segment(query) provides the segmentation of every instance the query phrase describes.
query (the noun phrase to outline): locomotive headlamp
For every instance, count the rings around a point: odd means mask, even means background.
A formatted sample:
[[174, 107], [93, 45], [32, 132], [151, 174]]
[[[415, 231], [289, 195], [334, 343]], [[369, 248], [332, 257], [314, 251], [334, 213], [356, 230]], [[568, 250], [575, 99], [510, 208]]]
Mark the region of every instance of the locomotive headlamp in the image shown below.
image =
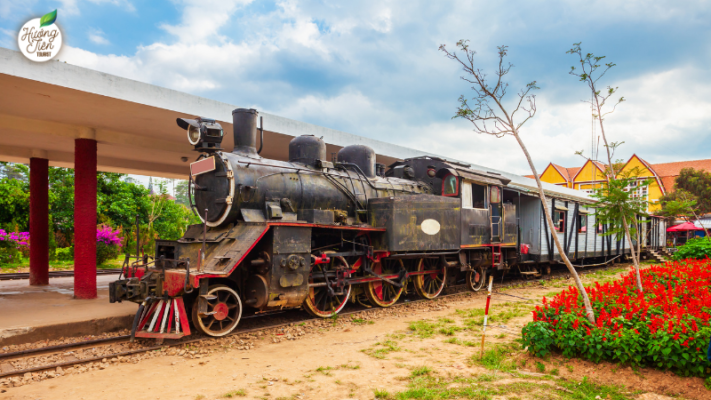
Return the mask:
[[221, 125], [212, 119], [199, 117], [195, 119], [178, 118], [176, 121], [179, 126], [187, 131], [188, 141], [199, 151], [210, 151], [221, 150], [220, 145], [224, 134]]

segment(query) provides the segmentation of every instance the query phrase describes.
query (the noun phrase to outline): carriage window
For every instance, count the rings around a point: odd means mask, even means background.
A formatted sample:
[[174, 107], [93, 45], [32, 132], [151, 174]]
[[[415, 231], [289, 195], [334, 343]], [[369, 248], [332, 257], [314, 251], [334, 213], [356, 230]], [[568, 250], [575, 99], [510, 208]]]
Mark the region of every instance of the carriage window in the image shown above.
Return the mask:
[[564, 232], [565, 228], [566, 215], [565, 211], [560, 211], [556, 210], [553, 215], [554, 229], [558, 232]]
[[587, 231], [587, 215], [585, 214], [579, 214], [577, 218], [578, 218], [577, 223], [578, 229], [578, 233], [586, 233]]
[[490, 189], [491, 189], [490, 196], [490, 201], [493, 205], [494, 204], [500, 203], [501, 199], [500, 194], [500, 188], [495, 186], [491, 186]]
[[472, 184], [472, 208], [486, 209], [486, 197], [487, 187], [484, 185]]
[[443, 184], [443, 195], [446, 196], [456, 196], [458, 193], [457, 182], [457, 178], [453, 175], [449, 175], [444, 179]]

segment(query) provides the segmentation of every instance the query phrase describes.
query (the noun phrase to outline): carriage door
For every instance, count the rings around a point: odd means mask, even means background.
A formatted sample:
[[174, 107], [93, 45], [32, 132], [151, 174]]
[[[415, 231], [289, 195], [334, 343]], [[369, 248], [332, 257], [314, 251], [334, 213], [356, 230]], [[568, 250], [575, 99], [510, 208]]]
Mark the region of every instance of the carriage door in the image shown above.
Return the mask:
[[465, 246], [474, 246], [490, 243], [490, 231], [489, 211], [487, 207], [487, 195], [488, 191], [486, 185], [476, 183], [471, 181], [463, 180], [461, 184], [462, 191], [461, 225], [461, 244]]
[[491, 243], [500, 243], [502, 234], [502, 192], [500, 187], [494, 186], [490, 186], [489, 191], [490, 213], [491, 235]]

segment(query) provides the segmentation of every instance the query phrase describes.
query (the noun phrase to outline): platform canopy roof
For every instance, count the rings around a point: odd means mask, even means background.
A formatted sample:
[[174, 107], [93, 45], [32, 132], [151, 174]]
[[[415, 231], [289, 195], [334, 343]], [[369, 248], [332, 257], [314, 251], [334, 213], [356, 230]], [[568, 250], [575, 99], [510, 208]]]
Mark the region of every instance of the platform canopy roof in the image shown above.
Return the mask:
[[[27, 163], [31, 157], [47, 158], [51, 166], [74, 167], [74, 138], [95, 138], [98, 143], [98, 170], [181, 179], [187, 179], [189, 162], [197, 157], [186, 137], [186, 132], [176, 126], [175, 118], [201, 116], [217, 119], [226, 131], [222, 147], [231, 152], [233, 145], [231, 114], [233, 109], [246, 106], [229, 104], [92, 70], [58, 61], [35, 63], [26, 58], [19, 52], [0, 47], [0, 161]], [[388, 165], [395, 161], [418, 156], [445, 157], [393, 144], [282, 117], [259, 111], [264, 120], [264, 148], [261, 155], [266, 158], [288, 160], [288, 143], [294, 136], [313, 135], [324, 138], [329, 155], [348, 145], [361, 144], [372, 147], [377, 155], [377, 161]], [[512, 180], [512, 185], [522, 188], [535, 189], [535, 180], [481, 166], [471, 165], [475, 169], [498, 172]], [[583, 192], [544, 183], [546, 191], [561, 196], [591, 201]]]

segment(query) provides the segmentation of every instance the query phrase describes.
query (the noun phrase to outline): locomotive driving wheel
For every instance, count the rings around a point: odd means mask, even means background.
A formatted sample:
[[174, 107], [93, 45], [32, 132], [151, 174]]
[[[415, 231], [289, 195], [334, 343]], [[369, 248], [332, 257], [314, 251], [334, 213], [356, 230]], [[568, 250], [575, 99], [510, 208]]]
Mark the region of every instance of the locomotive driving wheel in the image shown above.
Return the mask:
[[416, 275], [413, 279], [414, 286], [417, 293], [422, 297], [428, 299], [435, 299], [442, 291], [446, 282], [447, 269], [438, 258], [421, 258], [418, 264], [417, 270], [418, 272], [427, 271], [436, 271], [431, 273]]
[[[404, 282], [401, 288], [385, 281], [379, 280], [366, 283], [365, 293], [371, 304], [381, 307], [388, 307], [396, 303], [403, 292], [405, 287]], [[379, 275], [391, 275], [398, 274], [404, 270], [404, 264], [402, 260], [392, 260], [384, 259], [379, 262], [372, 265], [372, 271]], [[397, 280], [397, 278], [393, 279], [389, 278], [391, 280]]]
[[[341, 273], [343, 278], [348, 278], [347, 272], [349, 269], [348, 262], [342, 257], [338, 256], [331, 258], [331, 264], [312, 264], [309, 280], [309, 284], [319, 284], [322, 286], [310, 286], [308, 295], [303, 304], [303, 308], [310, 314], [316, 317], [325, 318], [331, 317], [341, 311], [345, 306], [350, 296], [351, 290], [351, 284], [346, 284], [341, 287], [331, 285], [336, 282]], [[334, 253], [331, 251], [326, 251], [325, 254]]]
[[469, 289], [475, 292], [477, 292], [483, 288], [485, 284], [486, 276], [486, 270], [480, 266], [476, 266], [478, 267], [473, 267], [471, 271], [467, 272], [466, 278], [466, 282]]
[[192, 320], [196, 328], [201, 332], [209, 336], [220, 337], [228, 334], [234, 330], [238, 324], [240, 320], [242, 312], [242, 305], [238, 294], [231, 288], [222, 284], [209, 286], [207, 297], [207, 313], [204, 315], [199, 315], [198, 310], [199, 297], [192, 308]]

